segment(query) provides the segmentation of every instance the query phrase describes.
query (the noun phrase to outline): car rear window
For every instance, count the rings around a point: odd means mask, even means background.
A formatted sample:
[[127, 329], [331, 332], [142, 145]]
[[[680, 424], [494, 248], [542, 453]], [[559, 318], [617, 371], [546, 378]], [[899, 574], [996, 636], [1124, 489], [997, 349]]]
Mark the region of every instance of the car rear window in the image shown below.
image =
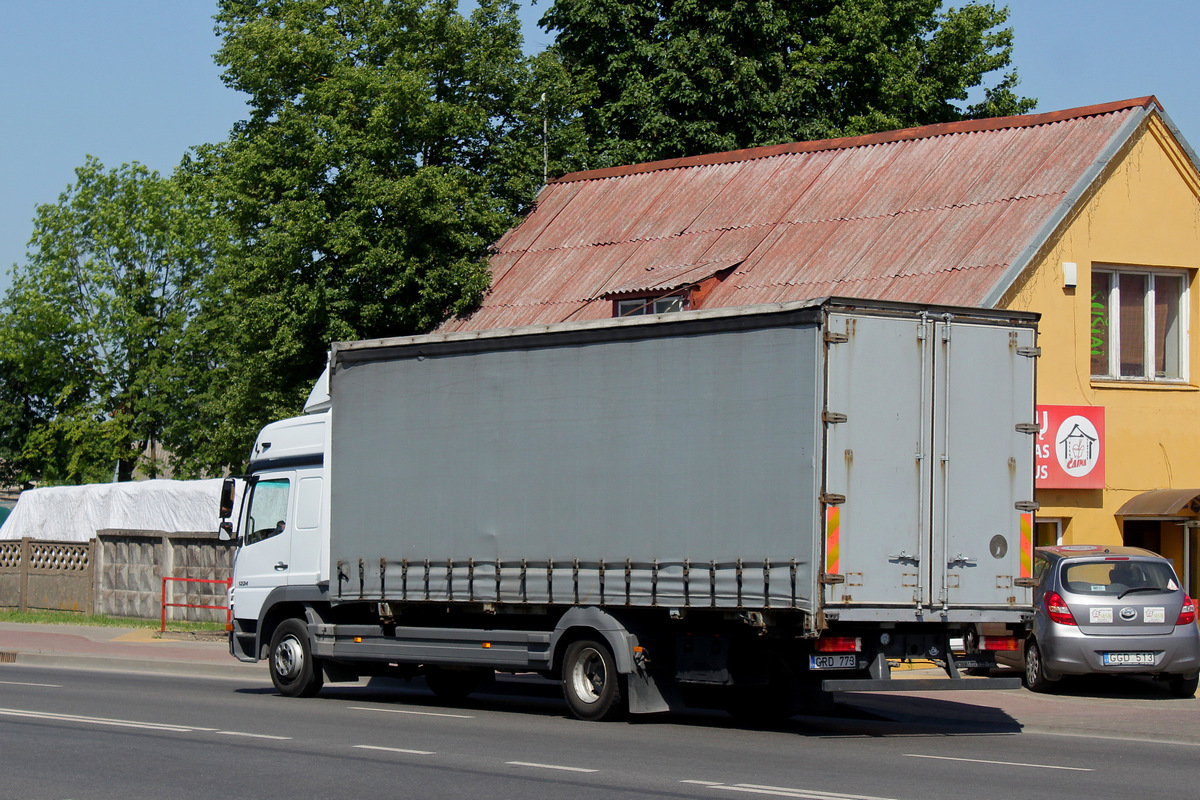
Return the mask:
[[1062, 576], [1063, 588], [1072, 593], [1099, 595], [1119, 595], [1131, 589], [1147, 590], [1156, 589], [1165, 592], [1176, 592], [1179, 588], [1172, 566], [1167, 561], [1135, 560], [1099, 561], [1069, 562], [1064, 565]]

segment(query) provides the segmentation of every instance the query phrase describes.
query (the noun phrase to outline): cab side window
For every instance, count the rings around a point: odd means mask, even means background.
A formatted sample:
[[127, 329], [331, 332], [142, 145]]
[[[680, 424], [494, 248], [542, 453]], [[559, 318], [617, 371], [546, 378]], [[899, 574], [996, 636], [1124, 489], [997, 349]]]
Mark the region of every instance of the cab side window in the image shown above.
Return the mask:
[[245, 544], [250, 545], [282, 533], [286, 529], [290, 481], [286, 479], [270, 479], [257, 481], [253, 487], [249, 510], [248, 522], [246, 529]]

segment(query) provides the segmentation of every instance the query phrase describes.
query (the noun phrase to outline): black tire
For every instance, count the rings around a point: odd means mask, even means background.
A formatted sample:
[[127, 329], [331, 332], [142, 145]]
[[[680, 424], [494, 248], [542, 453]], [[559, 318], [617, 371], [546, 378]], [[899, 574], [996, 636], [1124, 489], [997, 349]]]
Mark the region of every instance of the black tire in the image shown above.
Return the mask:
[[1045, 670], [1043, 657], [1035, 640], [1030, 639], [1027, 645], [1025, 656], [1025, 668], [1022, 678], [1025, 685], [1030, 691], [1041, 693], [1052, 692], [1058, 681], [1047, 676]]
[[424, 677], [427, 685], [432, 692], [440, 699], [447, 702], [458, 702], [463, 700], [479, 688], [484, 679], [490, 675], [490, 671], [472, 668], [460, 669], [431, 666], [424, 669]]
[[1172, 695], [1179, 698], [1194, 698], [1200, 681], [1200, 675], [1194, 675], [1190, 677], [1175, 675], [1170, 678], [1169, 683], [1169, 689]]
[[268, 660], [271, 679], [279, 693], [288, 697], [311, 697], [318, 693], [323, 685], [323, 674], [319, 664], [312, 654], [305, 623], [298, 619], [292, 618], [281, 623], [272, 636]]
[[[974, 626], [970, 626], [964, 634], [963, 638], [964, 650], [968, 657], [978, 656], [980, 652], [978, 648], [979, 634]], [[969, 676], [985, 677], [991, 675], [991, 669], [984, 667], [970, 667], [963, 671]]]
[[589, 640], [580, 640], [569, 645], [565, 653], [562, 672], [562, 682], [565, 699], [572, 713], [580, 719], [594, 721], [614, 719], [622, 714], [624, 707], [621, 682], [611, 650], [605, 644]]

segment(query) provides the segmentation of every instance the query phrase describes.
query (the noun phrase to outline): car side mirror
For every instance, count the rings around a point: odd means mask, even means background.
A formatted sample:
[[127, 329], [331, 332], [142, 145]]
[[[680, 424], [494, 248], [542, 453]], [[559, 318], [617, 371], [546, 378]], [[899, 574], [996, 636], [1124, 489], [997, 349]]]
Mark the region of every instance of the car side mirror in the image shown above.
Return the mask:
[[234, 478], [227, 478], [223, 481], [220, 499], [219, 515], [222, 520], [226, 520], [232, 515], [236, 482]]
[[236, 541], [237, 537], [235, 536], [232, 523], [227, 520], [223, 520], [220, 524], [218, 530], [218, 541]]

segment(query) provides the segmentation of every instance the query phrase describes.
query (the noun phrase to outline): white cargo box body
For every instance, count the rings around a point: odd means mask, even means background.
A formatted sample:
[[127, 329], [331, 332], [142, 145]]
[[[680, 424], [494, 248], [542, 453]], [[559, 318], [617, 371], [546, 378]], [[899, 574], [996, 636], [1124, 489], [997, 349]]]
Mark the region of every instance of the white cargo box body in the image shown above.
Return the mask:
[[1033, 501], [1033, 441], [1015, 426], [1033, 421], [1034, 315], [828, 299], [788, 305], [334, 345], [330, 383], [332, 403], [330, 597], [337, 599], [799, 610], [817, 622], [821, 609], [848, 619], [1007, 619], [1028, 602], [1027, 590], [1011, 588], [1022, 569], [1021, 504]]

